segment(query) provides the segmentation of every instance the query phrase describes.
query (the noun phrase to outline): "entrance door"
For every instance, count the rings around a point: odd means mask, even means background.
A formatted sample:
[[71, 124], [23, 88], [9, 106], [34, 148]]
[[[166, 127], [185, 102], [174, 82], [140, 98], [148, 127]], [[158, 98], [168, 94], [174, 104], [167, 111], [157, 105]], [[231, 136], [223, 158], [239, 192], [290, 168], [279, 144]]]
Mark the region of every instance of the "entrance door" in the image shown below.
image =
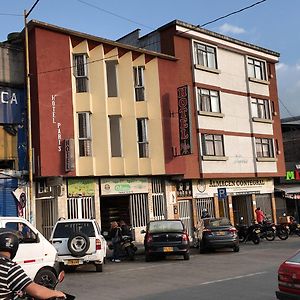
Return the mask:
[[180, 200], [179, 202], [178, 200], [179, 219], [182, 221], [191, 239], [193, 235], [193, 228], [192, 202], [191, 200]]
[[234, 223], [236, 224], [240, 223], [240, 218], [243, 217], [243, 223], [249, 225], [251, 224], [253, 218], [252, 207], [252, 196], [250, 195], [241, 195], [237, 196], [233, 196], [232, 199], [234, 218]]
[[57, 205], [54, 198], [45, 198], [47, 199], [43, 199], [39, 200], [41, 204], [42, 216], [42, 232], [44, 236], [48, 239], [50, 238], [51, 233], [56, 221], [57, 221]]

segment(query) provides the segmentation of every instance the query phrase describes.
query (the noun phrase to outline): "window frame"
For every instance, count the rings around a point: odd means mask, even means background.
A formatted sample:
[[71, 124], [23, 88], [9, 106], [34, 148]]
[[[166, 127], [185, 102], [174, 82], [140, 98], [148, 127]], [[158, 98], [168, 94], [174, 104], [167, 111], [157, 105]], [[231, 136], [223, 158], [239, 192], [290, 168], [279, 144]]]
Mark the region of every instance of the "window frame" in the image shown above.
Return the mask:
[[[136, 102], [140, 102], [145, 101], [145, 66], [134, 66], [133, 68], [134, 86], [135, 96], [135, 100]], [[143, 92], [140, 92], [141, 91]]]
[[[253, 78], [257, 80], [267, 81], [267, 74], [266, 61], [261, 60], [256, 58], [251, 57], [247, 57], [247, 61], [248, 73], [249, 78]], [[258, 74], [256, 70], [259, 70], [260, 76], [258, 76]], [[251, 69], [251, 73], [250, 71]]]
[[[109, 118], [110, 137], [111, 157], [122, 157], [122, 141], [121, 124], [121, 116], [119, 115], [110, 115]], [[113, 138], [116, 134], [116, 132], [112, 132], [112, 122], [113, 118], [114, 120], [118, 120], [118, 128], [119, 138], [118, 147], [119, 147], [118, 151], [114, 150], [113, 152], [113, 146], [117, 144], [113, 143], [112, 142]], [[118, 152], [119, 155], [115, 154]]]
[[[263, 138], [255, 137], [255, 145], [256, 157], [259, 158], [275, 158], [275, 155], [274, 142], [272, 138]], [[267, 155], [265, 155], [266, 151], [265, 152], [265, 147], [267, 147]], [[258, 151], [258, 147], [259, 145], [261, 149], [260, 150], [262, 151]]]
[[[79, 153], [79, 157], [88, 157], [92, 156], [92, 139], [91, 120], [91, 113], [89, 112], [79, 112], [77, 113], [78, 123], [78, 135]], [[85, 116], [84, 123], [85, 121], [85, 128], [83, 127], [81, 131], [80, 126], [80, 115]], [[80, 136], [82, 131], [85, 131], [85, 136]], [[83, 156], [81, 149], [83, 149]]]
[[[220, 93], [219, 91], [207, 89], [199, 88], [197, 88], [197, 105], [198, 113], [202, 112], [221, 113]], [[218, 110], [213, 110], [212, 100], [215, 99], [216, 99]], [[207, 97], [208, 99], [209, 104], [203, 104], [204, 99], [202, 98]], [[205, 91], [209, 92], [207, 93], [209, 94], [202, 93]], [[216, 93], [216, 97], [215, 95], [212, 95], [212, 93]], [[207, 105], [208, 107], [210, 109], [207, 109]]]
[[[146, 118], [137, 118], [137, 123], [136, 121], [137, 127], [137, 142], [138, 146], [139, 158], [149, 158], [149, 150], [148, 131], [148, 119]], [[140, 128], [142, 131], [142, 135], [140, 135]], [[139, 122], [141, 122], [141, 123], [139, 127]], [[141, 129], [140, 127], [141, 125]]]
[[[195, 64], [206, 68], [218, 70], [217, 53], [217, 47], [216, 47], [209, 45], [196, 41], [194, 41], [194, 48]], [[209, 57], [208, 53], [213, 54], [213, 62], [215, 62], [211, 65], [209, 62]], [[200, 47], [202, 47], [205, 49], [200, 49]], [[214, 51], [209, 51], [212, 50]], [[202, 61], [201, 59], [202, 57]]]
[[[118, 64], [119, 64], [118, 60], [107, 60], [105, 61], [106, 75], [107, 93], [107, 97], [111, 98], [112, 97], [117, 97], [119, 96], [119, 92], [118, 73]], [[109, 80], [108, 74], [109, 75], [108, 69], [109, 65], [112, 66], [113, 64], [114, 68], [114, 73], [112, 77], [110, 78], [113, 78], [113, 82]], [[113, 92], [114, 90], [115, 92], [115, 93]], [[112, 86], [113, 85], [115, 86]]]
[[271, 114], [271, 109], [270, 100], [257, 98], [251, 98], [251, 107], [252, 117], [266, 120], [270, 120], [272, 119]]
[[[88, 63], [87, 59], [88, 57], [86, 53], [74, 53], [73, 56], [73, 73], [75, 77], [76, 83], [76, 92], [79, 93], [88, 92], [89, 88], [88, 87]], [[84, 72], [83, 73], [85, 74], [81, 75], [78, 75], [79, 71], [78, 73], [79, 68], [78, 67], [79, 65], [77, 59], [79, 57], [83, 57], [83, 62], [82, 64]]]
[[[225, 157], [224, 138], [224, 136], [220, 134], [216, 134], [205, 133], [201, 134], [202, 152], [204, 156], [213, 157]], [[209, 151], [207, 142], [209, 142], [212, 144], [213, 148], [212, 147], [213, 152], [211, 155], [210, 151]], [[217, 149], [218, 149], [217, 145], [221, 145], [221, 152], [223, 153], [219, 154]], [[213, 137], [211, 138], [213, 139], [208, 139], [209, 136]], [[219, 140], [215, 139], [217, 138], [221, 138]]]

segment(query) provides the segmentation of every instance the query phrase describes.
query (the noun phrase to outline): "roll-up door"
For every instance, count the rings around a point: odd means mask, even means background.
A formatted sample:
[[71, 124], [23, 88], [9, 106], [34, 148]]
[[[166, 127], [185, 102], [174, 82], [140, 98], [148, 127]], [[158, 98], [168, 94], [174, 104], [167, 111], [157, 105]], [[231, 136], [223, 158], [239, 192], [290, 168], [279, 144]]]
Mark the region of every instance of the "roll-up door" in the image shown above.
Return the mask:
[[17, 201], [12, 192], [18, 187], [18, 180], [16, 179], [0, 179], [0, 216], [18, 216]]

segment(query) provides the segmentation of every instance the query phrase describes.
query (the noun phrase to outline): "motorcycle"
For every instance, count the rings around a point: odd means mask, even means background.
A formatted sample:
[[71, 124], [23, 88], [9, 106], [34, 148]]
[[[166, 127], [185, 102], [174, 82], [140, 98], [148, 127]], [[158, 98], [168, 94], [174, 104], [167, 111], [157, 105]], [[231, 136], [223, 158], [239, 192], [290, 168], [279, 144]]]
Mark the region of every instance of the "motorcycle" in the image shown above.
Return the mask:
[[278, 224], [277, 226], [276, 224], [276, 235], [280, 238], [278, 239], [285, 240], [289, 237], [290, 232], [289, 234], [289, 229], [287, 225], [282, 224]]
[[265, 238], [268, 241], [272, 241], [275, 239], [276, 235], [276, 228], [274, 224], [272, 223], [267, 219], [265, 219], [262, 224], [255, 224], [255, 227], [260, 229], [261, 233], [260, 232], [260, 237], [261, 239]]
[[123, 235], [121, 241], [121, 253], [122, 253], [132, 261], [135, 259], [135, 252], [137, 251], [137, 247], [135, 245], [133, 241], [133, 239], [131, 235]]
[[247, 241], [251, 241], [255, 244], [259, 244], [260, 242], [260, 229], [253, 224], [252, 224], [249, 226], [242, 224], [243, 218], [242, 216], [240, 219], [240, 224], [237, 224], [236, 227], [238, 231], [238, 234], [240, 242], [242, 242], [246, 243]]

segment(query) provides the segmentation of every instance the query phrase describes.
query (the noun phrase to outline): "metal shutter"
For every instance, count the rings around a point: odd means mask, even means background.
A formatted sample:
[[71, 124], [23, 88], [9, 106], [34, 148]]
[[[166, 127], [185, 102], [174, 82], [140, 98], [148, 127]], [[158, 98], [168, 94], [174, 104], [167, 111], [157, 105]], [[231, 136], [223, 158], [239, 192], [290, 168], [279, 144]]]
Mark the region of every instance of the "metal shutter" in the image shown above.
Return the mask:
[[18, 216], [17, 201], [12, 193], [12, 191], [16, 189], [18, 187], [18, 183], [17, 179], [0, 179], [0, 215], [3, 216]]

